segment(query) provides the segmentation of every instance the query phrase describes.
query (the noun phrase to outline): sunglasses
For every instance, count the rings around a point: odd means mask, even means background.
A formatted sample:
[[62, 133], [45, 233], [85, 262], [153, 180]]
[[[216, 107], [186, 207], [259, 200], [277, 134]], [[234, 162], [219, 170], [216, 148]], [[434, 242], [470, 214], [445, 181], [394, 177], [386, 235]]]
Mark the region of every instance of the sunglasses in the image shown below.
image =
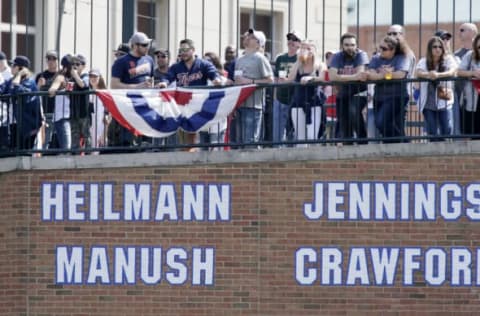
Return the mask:
[[137, 45], [145, 48], [148, 47], [149, 44], [147, 43], [145, 44], [137, 44]]
[[396, 36], [400, 34], [400, 32], [388, 32], [387, 35], [390, 36]]
[[391, 48], [383, 46], [378, 47], [380, 48], [380, 50], [384, 51], [388, 51], [392, 49]]
[[444, 48], [440, 45], [432, 45], [432, 49], [442, 49]]
[[183, 53], [187, 52], [192, 48], [179, 48], [178, 51], [179, 53]]

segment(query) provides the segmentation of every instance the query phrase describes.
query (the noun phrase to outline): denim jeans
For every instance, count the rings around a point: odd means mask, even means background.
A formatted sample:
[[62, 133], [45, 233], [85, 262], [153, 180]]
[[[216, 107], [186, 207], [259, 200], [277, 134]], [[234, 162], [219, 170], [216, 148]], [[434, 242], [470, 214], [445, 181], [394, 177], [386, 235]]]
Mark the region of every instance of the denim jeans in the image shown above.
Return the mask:
[[[83, 118], [70, 118], [72, 146], [73, 149], [86, 148], [90, 148], [92, 143], [91, 138], [91, 133], [90, 129], [92, 124], [90, 116]], [[81, 144], [81, 140], [83, 137], [83, 144]]]
[[[404, 125], [405, 116], [404, 113], [405, 106], [408, 101], [408, 97], [397, 96], [383, 99], [375, 101], [375, 125], [380, 133], [384, 137], [401, 137], [405, 136]], [[400, 142], [397, 140], [387, 140], [383, 142]]]
[[235, 117], [233, 122], [235, 131], [235, 141], [240, 144], [244, 144], [255, 143], [261, 140], [262, 131], [262, 127], [263, 111], [259, 109], [252, 108], [240, 107], [236, 112]]
[[[448, 136], [453, 135], [453, 112], [452, 108], [444, 110], [438, 111], [426, 109], [423, 110], [423, 114], [425, 119], [425, 126], [428, 136]], [[435, 138], [434, 141], [438, 141], [443, 140], [442, 138]]]
[[43, 149], [45, 149], [49, 148], [50, 144], [50, 142], [52, 139], [52, 135], [54, 131], [55, 127], [54, 126], [54, 117], [53, 113], [46, 113], [44, 114], [45, 118], [45, 141], [43, 145]]
[[363, 138], [367, 137], [365, 123], [362, 114], [363, 109], [367, 106], [367, 98], [359, 96], [347, 96], [349, 95], [340, 97], [338, 95], [336, 100], [337, 112], [337, 117], [339, 129], [339, 137], [342, 138], [349, 139], [353, 138], [355, 133], [357, 138]]
[[458, 95], [455, 94], [454, 97], [454, 103], [452, 108], [453, 132], [452, 130], [453, 135], [460, 135], [461, 133], [460, 124], [461, 126], [460, 107], [460, 103]]
[[290, 105], [282, 103], [277, 100], [274, 100], [273, 107], [273, 121], [272, 141], [278, 143], [286, 140], [287, 130], [287, 123], [289, 119], [290, 113]]
[[55, 127], [55, 131], [57, 136], [58, 144], [60, 149], [71, 149], [71, 131], [70, 120], [68, 119], [62, 119], [54, 123]]

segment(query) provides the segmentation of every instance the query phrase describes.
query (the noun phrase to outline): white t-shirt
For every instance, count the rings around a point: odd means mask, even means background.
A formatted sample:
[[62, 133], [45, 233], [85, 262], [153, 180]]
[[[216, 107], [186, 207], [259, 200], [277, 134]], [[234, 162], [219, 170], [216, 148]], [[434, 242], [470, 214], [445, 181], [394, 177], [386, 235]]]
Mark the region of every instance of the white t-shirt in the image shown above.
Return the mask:
[[[70, 98], [66, 95], [56, 95], [55, 98], [54, 120], [56, 122], [62, 119], [66, 119], [70, 118]], [[64, 90], [58, 90], [61, 91], [66, 91]]]

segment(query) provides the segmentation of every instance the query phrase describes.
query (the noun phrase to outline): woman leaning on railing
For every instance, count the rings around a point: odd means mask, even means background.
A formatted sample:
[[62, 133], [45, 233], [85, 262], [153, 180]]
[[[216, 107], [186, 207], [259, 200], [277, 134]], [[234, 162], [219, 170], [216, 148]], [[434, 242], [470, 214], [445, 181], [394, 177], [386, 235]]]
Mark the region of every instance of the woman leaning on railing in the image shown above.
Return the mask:
[[[448, 53], [448, 49], [443, 40], [439, 37], [433, 36], [428, 42], [427, 46], [426, 57], [421, 59], [418, 64], [416, 70], [416, 77], [423, 79], [431, 79], [427, 81], [420, 82], [420, 87], [419, 110], [424, 115], [426, 131], [429, 136], [449, 136], [453, 134], [453, 105], [454, 101], [453, 88], [453, 82], [449, 80], [439, 80], [442, 78], [446, 78], [455, 76], [457, 67], [456, 61], [452, 55]], [[441, 140], [440, 138], [433, 140]]]

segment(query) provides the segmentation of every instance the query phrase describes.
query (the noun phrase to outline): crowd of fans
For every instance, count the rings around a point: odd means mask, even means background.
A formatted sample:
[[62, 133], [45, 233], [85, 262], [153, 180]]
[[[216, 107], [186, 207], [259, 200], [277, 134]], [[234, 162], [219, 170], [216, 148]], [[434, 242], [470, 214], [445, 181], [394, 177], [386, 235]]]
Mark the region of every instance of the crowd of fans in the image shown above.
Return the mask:
[[[428, 39], [423, 57], [418, 60], [408, 44], [402, 25], [392, 25], [371, 55], [359, 48], [355, 34], [346, 33], [341, 36], [339, 51], [328, 51], [323, 58], [319, 55], [315, 44], [295, 30], [286, 34], [288, 51], [276, 57], [273, 67], [264, 51], [267, 39], [262, 31], [250, 29], [242, 35], [242, 55], [232, 44], [225, 48], [223, 65], [217, 53], [207, 52], [202, 56], [197, 56], [194, 42], [189, 39], [180, 40], [178, 54], [172, 55], [167, 49], [151, 47], [151, 39], [141, 31], [132, 35], [129, 42], [118, 46], [111, 72], [110, 89], [163, 89], [169, 87], [217, 86], [259, 84], [260, 88], [226, 119], [198, 133], [179, 132], [166, 138], [153, 138], [135, 136], [111, 117], [95, 94], [87, 92], [108, 87], [102, 74], [97, 68], [87, 70], [87, 60], [83, 54], [59, 56], [53, 49], [45, 54], [46, 69], [37, 75], [31, 74], [29, 58], [17, 55], [10, 63], [4, 53], [0, 52], [0, 145], [3, 150], [59, 149], [80, 153], [85, 149], [118, 148], [146, 146], [159, 149], [165, 146], [192, 145], [188, 150], [197, 151], [194, 145], [228, 143], [242, 145], [259, 143], [266, 139], [265, 124], [270, 131], [268, 139], [275, 146], [281, 146], [286, 142], [299, 142], [298, 146], [306, 146], [327, 135], [338, 140], [338, 144], [364, 143], [373, 138], [388, 142], [405, 141], [405, 123], [409, 105], [414, 100], [423, 116], [423, 131], [432, 142], [462, 135], [473, 138], [480, 135], [480, 114], [478, 92], [480, 88], [480, 36], [474, 23], [463, 23], [458, 30], [461, 47], [453, 53], [449, 45], [453, 35], [441, 29]], [[328, 115], [335, 122], [332, 129], [327, 129]], [[267, 99], [272, 107], [266, 112]], [[39, 97], [36, 91], [46, 91]], [[210, 146], [211, 150], [225, 148]]]

